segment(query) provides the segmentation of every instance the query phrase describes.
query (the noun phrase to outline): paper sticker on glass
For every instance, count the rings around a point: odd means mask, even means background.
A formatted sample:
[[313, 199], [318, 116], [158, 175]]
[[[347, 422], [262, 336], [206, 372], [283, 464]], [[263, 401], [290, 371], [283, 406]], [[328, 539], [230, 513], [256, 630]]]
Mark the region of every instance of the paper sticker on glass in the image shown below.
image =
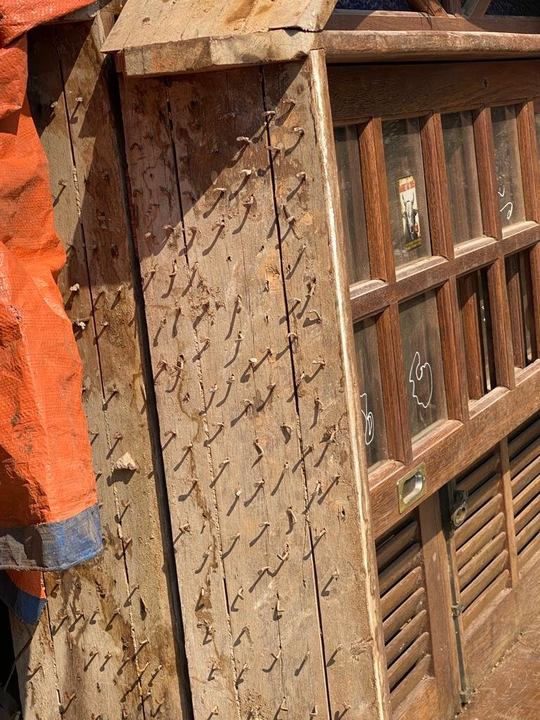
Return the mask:
[[413, 118], [388, 121], [384, 121], [382, 125], [392, 239], [396, 265], [401, 265], [431, 254], [430, 239], [419, 119]]
[[416, 183], [413, 175], [399, 180], [398, 186], [403, 224], [403, 229], [405, 240], [404, 246], [408, 251], [421, 246], [421, 235], [416, 187]]

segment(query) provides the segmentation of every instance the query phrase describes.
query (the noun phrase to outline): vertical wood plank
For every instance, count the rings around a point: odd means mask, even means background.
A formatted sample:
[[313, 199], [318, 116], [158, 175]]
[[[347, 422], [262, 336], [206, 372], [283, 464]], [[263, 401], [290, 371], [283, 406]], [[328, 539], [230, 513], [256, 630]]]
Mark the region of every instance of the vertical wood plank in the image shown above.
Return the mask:
[[[314, 541], [331, 717], [386, 718], [388, 712], [379, 609], [376, 594], [374, 547], [370, 531], [367, 471], [359, 442], [361, 427], [358, 390], [355, 385], [353, 339], [343, 249], [343, 239], [324, 54], [315, 51], [305, 63], [263, 68], [267, 109], [277, 112], [269, 124], [269, 132], [283, 262], [288, 271], [284, 278], [293, 343], [293, 361], [309, 498], [322, 492], [320, 498], [311, 504], [308, 511]], [[291, 193], [298, 172], [306, 173], [301, 192]], [[313, 376], [312, 366], [321, 359], [325, 361], [322, 372]], [[295, 309], [290, 300], [300, 297], [303, 306]]]
[[[122, 106], [130, 184], [134, 236], [139, 256], [152, 359], [152, 371], [160, 423], [161, 447], [168, 490], [175, 558], [184, 623], [184, 630], [190, 677], [194, 688], [193, 701], [195, 718], [208, 718], [216, 707], [224, 717], [238, 718], [236, 681], [228, 603], [224, 586], [223, 549], [212, 477], [208, 478], [210, 438], [220, 429], [203, 427], [205, 401], [198, 359], [200, 344], [195, 331], [190, 303], [184, 299], [198, 269], [187, 266], [185, 242], [201, 242], [199, 231], [194, 235], [195, 226], [184, 227], [178, 193], [173, 139], [170, 131], [167, 91], [162, 81], [147, 80], [123, 82]], [[222, 400], [228, 385], [223, 381], [216, 403]], [[235, 597], [229, 601], [236, 607]]]
[[525, 334], [524, 321], [522, 309], [522, 296], [520, 272], [520, 262], [518, 254], [505, 259], [505, 270], [507, 274], [507, 292], [508, 296], [514, 365], [519, 368], [524, 368], [526, 364], [525, 343]]
[[530, 101], [520, 106], [517, 115], [518, 140], [523, 187], [525, 214], [526, 219], [538, 222], [540, 217], [539, 197], [540, 191], [540, 163], [538, 154], [535, 123], [534, 102]]
[[476, 274], [471, 273], [459, 279], [459, 289], [461, 313], [461, 320], [463, 331], [466, 360], [466, 376], [468, 388], [468, 395], [471, 400], [480, 399], [485, 393], [485, 371], [482, 352], [480, 320], [478, 310], [478, 286]]
[[516, 542], [516, 536], [514, 520], [513, 498], [512, 491], [512, 481], [509, 457], [508, 441], [505, 437], [499, 444], [499, 448], [501, 467], [501, 486], [503, 497], [506, 532], [506, 540], [508, 548], [508, 558], [511, 582], [512, 588], [518, 584], [520, 577], [519, 566]]
[[22, 709], [24, 720], [61, 720], [58, 687], [58, 681], [55, 663], [54, 648], [50, 631], [48, 611], [46, 607], [37, 626], [29, 626], [24, 624], [12, 615], [11, 620], [11, 625], [17, 669]]
[[409, 419], [403, 379], [403, 365], [402, 352], [400, 343], [395, 341], [396, 337], [395, 333], [399, 328], [399, 319], [396, 306], [392, 305], [383, 312], [378, 323], [379, 358], [381, 371], [381, 379], [385, 404], [385, 415], [389, 453], [391, 458], [403, 463], [412, 461], [412, 451]]
[[540, 357], [540, 243], [537, 243], [531, 247], [529, 252], [530, 272], [532, 305], [531, 310], [533, 318], [534, 332], [534, 341], [533, 356], [537, 358]]
[[427, 198], [428, 203], [430, 232], [433, 254], [448, 258], [454, 258], [454, 247], [451, 230], [450, 203], [441, 121], [440, 113], [433, 113], [425, 119], [421, 128], [421, 135]]
[[460, 320], [457, 299], [455, 278], [453, 278], [439, 288], [437, 292], [437, 299], [445, 382], [447, 406], [449, 418], [466, 421], [468, 417], [468, 401], [466, 389], [467, 374], [465, 370], [463, 342], [460, 327]]
[[515, 376], [512, 343], [512, 332], [506, 284], [504, 258], [499, 258], [487, 269], [489, 296], [492, 324], [495, 370], [497, 384], [510, 388], [515, 387]]
[[[321, 713], [327, 704], [312, 545], [317, 541], [310, 532], [305, 504], [320, 499], [307, 495], [303, 474], [303, 457], [310, 451], [298, 441], [294, 381], [291, 369], [287, 316], [279, 251], [266, 132], [266, 120], [260, 71], [252, 68], [221, 74], [209, 74], [173, 82], [169, 92], [184, 224], [198, 231], [186, 248], [189, 267], [196, 274], [187, 296], [192, 307], [190, 317], [198, 339], [200, 372], [203, 386], [211, 471], [222, 538], [225, 581], [230, 602], [244, 589], [230, 616], [239, 700], [242, 714], [309, 716], [315, 706]], [[302, 383], [309, 384], [326, 372], [323, 356], [313, 357]], [[308, 312], [308, 299], [301, 295], [288, 300], [298, 313]]]
[[491, 116], [490, 108], [483, 108], [474, 115], [473, 121], [478, 172], [478, 176], [482, 214], [484, 233], [497, 239], [502, 239], [502, 229], [499, 209], [497, 203], [497, 182]]
[[381, 118], [373, 118], [362, 128], [359, 137], [361, 164], [366, 220], [366, 229], [367, 233], [371, 273], [372, 277], [388, 281], [395, 281], [395, 270], [390, 225], [389, 207], [383, 144]]
[[99, 17], [94, 23], [39, 30], [56, 88], [51, 99], [42, 98], [42, 110], [53, 110], [50, 124], [44, 116], [42, 137], [50, 158], [52, 186], [58, 229], [69, 250], [69, 263], [64, 282], [66, 305], [74, 321], [85, 369], [83, 394], [94, 455], [105, 540], [105, 554], [94, 562], [48, 580], [49, 607], [62, 711], [93, 718], [101, 714], [134, 718], [162, 712], [183, 718], [185, 699], [180, 695], [181, 655], [176, 645], [175, 602], [167, 581], [167, 567], [145, 407], [132, 286], [127, 222], [122, 193], [123, 179], [103, 58], [98, 51], [104, 36]]
[[432, 640], [433, 658], [442, 717], [451, 717], [457, 710], [457, 702], [459, 695], [460, 677], [454, 629], [452, 622], [452, 600], [446, 542], [443, 533], [438, 493], [419, 505], [419, 518], [422, 540], [423, 561]]

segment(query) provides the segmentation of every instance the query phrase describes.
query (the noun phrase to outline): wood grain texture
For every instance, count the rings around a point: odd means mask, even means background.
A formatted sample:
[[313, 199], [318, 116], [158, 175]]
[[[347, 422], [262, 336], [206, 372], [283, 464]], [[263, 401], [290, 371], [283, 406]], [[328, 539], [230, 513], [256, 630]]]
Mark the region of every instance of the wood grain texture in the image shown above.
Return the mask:
[[[366, 120], [374, 115], [373, 108], [377, 108], [377, 115], [384, 117], [430, 116], [434, 112], [448, 112], [479, 108], [493, 104], [511, 103], [540, 95], [539, 60], [527, 60], [520, 62], [498, 63], [494, 62], [431, 64], [421, 65], [390, 65], [329, 67], [330, 90], [334, 123], [341, 123]], [[436, 121], [432, 129], [436, 140], [437, 132]]]
[[[40, 81], [37, 111], [43, 140], [50, 159], [52, 188], [58, 230], [68, 249], [68, 265], [62, 281], [67, 310], [72, 317], [85, 367], [84, 398], [97, 474], [105, 543], [104, 555], [96, 561], [47, 580], [51, 632], [61, 709], [65, 713], [79, 713], [81, 717], [98, 717], [99, 712], [136, 718], [164, 711], [183, 718], [185, 700], [181, 692], [182, 672], [174, 598], [170, 592], [166, 554], [167, 532], [162, 533], [159, 491], [154, 475], [146, 415], [131, 276], [128, 227], [122, 191], [122, 172], [103, 59], [98, 50], [105, 29], [100, 17], [92, 24], [65, 25], [38, 31], [38, 72], [47, 72], [47, 83]], [[38, 672], [33, 679], [34, 685], [41, 677]], [[132, 469], [117, 464], [120, 459]]]
[[[307, 487], [308, 513], [314, 545], [331, 717], [346, 713], [352, 718], [384, 717], [385, 699], [381, 649], [372, 573], [375, 566], [369, 527], [367, 477], [364, 457], [356, 439], [360, 437], [360, 414], [352, 364], [354, 355], [346, 280], [333, 139], [325, 79], [324, 57], [316, 53], [305, 63], [263, 69], [267, 108], [277, 112], [268, 124], [287, 300], [294, 372]], [[298, 176], [304, 180], [298, 188]]]
[[228, 37], [268, 31], [274, 29], [299, 29], [313, 31], [324, 27], [335, 5], [335, 0], [301, 0], [291, 3], [286, 0], [234, 0], [224, 3], [213, 0], [181, 0], [175, 3], [156, 3], [151, 0], [128, 0], [104, 46], [105, 52], [121, 50], [126, 47], [142, 47], [166, 43], [176, 43], [204, 37]]
[[412, 9], [430, 16], [438, 16], [445, 17], [447, 14], [446, 10], [438, 0], [408, 0], [408, 4]]

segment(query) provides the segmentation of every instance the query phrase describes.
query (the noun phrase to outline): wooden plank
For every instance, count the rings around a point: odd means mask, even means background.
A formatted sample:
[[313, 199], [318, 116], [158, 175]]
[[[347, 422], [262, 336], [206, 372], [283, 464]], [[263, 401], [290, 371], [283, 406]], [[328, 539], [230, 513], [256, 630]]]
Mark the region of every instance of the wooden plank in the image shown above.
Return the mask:
[[395, 279], [395, 274], [389, 216], [388, 195], [384, 161], [381, 120], [377, 118], [369, 121], [359, 134], [359, 141], [366, 224], [370, 263], [371, 277], [377, 279], [391, 281]]
[[175, 3], [161, 5], [149, 0], [127, 0], [115, 26], [104, 46], [104, 52], [117, 51], [127, 47], [131, 48], [189, 40], [205, 37], [232, 37], [249, 33], [263, 33], [273, 29], [290, 28], [312, 31], [321, 29], [326, 23], [335, 5], [335, 0], [299, 0], [295, 3], [279, 0], [269, 3], [262, 0], [246, 3], [241, 0], [232, 0], [225, 5], [214, 0], [180, 0]]
[[[65, 711], [85, 716], [123, 712], [134, 718], [161, 712], [183, 718], [186, 699], [179, 687], [183, 680], [174, 595], [169, 592], [170, 573], [164, 549], [160, 489], [155, 482], [146, 416], [136, 325], [121, 164], [100, 48], [103, 37], [103, 23], [98, 20], [92, 25], [63, 26], [45, 37], [45, 47], [61, 56], [55, 72], [65, 78], [65, 96], [56, 94], [54, 111], [63, 122], [51, 129], [52, 167], [59, 168], [67, 182], [58, 204], [59, 229], [66, 231], [65, 243], [71, 245], [68, 287], [80, 287], [67, 293], [68, 308], [79, 322], [80, 346], [85, 362], [85, 401], [93, 444], [106, 546], [103, 557], [94, 563], [66, 573], [48, 583], [50, 609], [61, 702]], [[57, 181], [53, 176], [53, 193], [57, 195]]]
[[[49, 160], [51, 189], [57, 229], [68, 251], [68, 264], [60, 279], [60, 286], [66, 302], [66, 309], [73, 321], [81, 356], [84, 360], [84, 401], [94, 458], [94, 466], [98, 473], [98, 496], [101, 503], [101, 518], [105, 541], [104, 555], [89, 576], [88, 568], [65, 572], [62, 577], [52, 576], [48, 585], [48, 611], [50, 642], [42, 647], [44, 654], [38, 661], [45, 667], [53, 661], [58, 679], [58, 697], [56, 704], [60, 708], [73, 693], [82, 692], [70, 703], [84, 714], [93, 706], [81, 697], [89, 685], [96, 694], [95, 677], [90, 682], [88, 673], [83, 670], [87, 660], [83, 647], [90, 653], [99, 647], [103, 654], [92, 663], [99, 668], [108, 654], [117, 661], [122, 655], [122, 640], [118, 626], [105, 630], [95, 617], [89, 622], [95, 609], [110, 618], [121, 598], [100, 598], [100, 588], [105, 588], [108, 596], [114, 584], [118, 596], [127, 597], [125, 574], [114, 555], [117, 551], [114, 491], [104, 481], [107, 474], [107, 429], [102, 407], [103, 399], [92, 312], [92, 300], [87, 271], [85, 239], [79, 213], [77, 172], [73, 161], [68, 118], [66, 114], [63, 81], [56, 48], [59, 38], [54, 28], [43, 28], [33, 34], [31, 62], [31, 98], [37, 125]], [[136, 703], [121, 701], [124, 690], [137, 680], [132, 668], [126, 668], [125, 676], [128, 685], [118, 687], [108, 672], [99, 685], [106, 692], [103, 704], [108, 713], [120, 708], [133, 713], [137, 717]], [[72, 643], [69, 630], [74, 620], [74, 615], [84, 613], [75, 629], [82, 636], [68, 661], [68, 649]], [[45, 674], [36, 673], [32, 685], [47, 698], [46, 687], [49, 680]], [[42, 82], [42, 72], [47, 78], [47, 83]], [[28, 674], [20, 667], [21, 677]]]
[[[306, 501], [318, 505], [319, 492], [312, 498], [304, 485], [303, 459], [309, 452], [296, 435], [297, 419], [286, 310], [294, 305], [291, 297], [287, 304], [283, 289], [283, 273], [291, 272], [280, 256], [273, 191], [263, 94], [259, 70], [246, 69], [222, 76], [210, 75], [171, 84], [170, 103], [185, 227], [195, 227], [199, 233], [187, 247], [187, 261], [196, 271], [192, 292], [187, 294], [199, 342], [200, 375], [204, 391], [212, 461], [228, 593], [233, 596], [244, 587], [244, 599], [230, 615], [241, 714], [255, 713], [255, 701], [261, 713], [274, 716], [282, 705], [301, 716], [327, 705], [325, 666], [320, 639], [318, 600], [315, 582], [314, 545], [322, 540], [309, 527]], [[306, 384], [324, 372], [324, 362], [320, 356], [311, 358]], [[228, 399], [223, 403], [212, 402], [215, 384]], [[309, 312], [301, 296], [295, 312]], [[299, 193], [303, 182], [294, 176], [294, 186]], [[293, 143], [302, 141], [301, 132], [293, 133]], [[222, 473], [219, 467], [225, 457], [230, 459]], [[223, 116], [229, 119], [224, 129]]]
[[204, 404], [196, 360], [198, 346], [190, 311], [181, 293], [189, 286], [191, 271], [186, 264], [181, 208], [177, 188], [174, 148], [168, 120], [168, 100], [165, 86], [159, 81], [146, 80], [141, 82], [133, 80], [122, 85], [122, 108], [130, 185], [134, 235], [141, 267], [146, 316], [152, 350], [153, 378], [160, 421], [163, 461], [169, 496], [175, 559], [182, 607], [186, 651], [193, 685], [197, 690], [193, 697], [194, 717], [207, 718], [216, 706], [227, 716], [238, 717], [236, 680], [222, 559], [222, 543], [213, 488], [205, 480], [208, 470], [208, 449], [205, 444], [210, 435], [200, 431], [200, 412]]
[[540, 191], [540, 165], [537, 146], [534, 105], [533, 101], [525, 103], [518, 108], [517, 121], [519, 148], [525, 210], [525, 216], [528, 220], [539, 221], [540, 217], [540, 209], [538, 199]]
[[25, 720], [61, 720], [57, 674], [55, 665], [54, 648], [51, 636], [48, 610], [46, 607], [37, 627], [25, 625], [12, 614], [11, 619], [11, 625], [21, 701], [21, 707]]
[[[339, 123], [364, 121], [372, 116], [376, 107], [378, 116], [387, 117], [428, 116], [435, 111], [443, 113], [478, 108], [493, 104], [511, 102], [538, 96], [540, 92], [540, 81], [538, 77], [539, 61], [535, 60], [503, 63], [479, 62], [473, 65], [460, 62], [449, 63], [444, 65], [386, 65], [329, 67], [330, 91], [334, 122]], [[479, 166], [478, 176], [481, 180], [483, 167]]]
[[[324, 57], [316, 52], [307, 62], [263, 69], [267, 109], [277, 112], [268, 125], [279, 221], [280, 244], [285, 272], [285, 291], [290, 309], [292, 298], [299, 298], [303, 304], [289, 312], [298, 409], [303, 446], [308, 498], [315, 497], [322, 487], [322, 496], [310, 505], [308, 513], [316, 544], [314, 552], [319, 582], [321, 623], [325, 644], [329, 698], [332, 715], [347, 710], [351, 718], [384, 717], [386, 704], [383, 653], [379, 611], [371, 591], [376, 566], [369, 523], [366, 461], [359, 443], [361, 423], [358, 388], [355, 381], [353, 344], [335, 158]], [[298, 173], [306, 173], [299, 192], [293, 193]], [[338, 571], [340, 576], [327, 593], [322, 591]], [[314, 374], [313, 367], [321, 362], [322, 371]], [[343, 607], [349, 608], [346, 617], [340, 612]], [[315, 236], [311, 228], [321, 229]], [[363, 653], [356, 652], [361, 642]]]
[[442, 717], [450, 717], [457, 711], [459, 692], [460, 678], [451, 607], [452, 598], [446, 540], [443, 532], [439, 497], [435, 495], [420, 505], [418, 512], [422, 536], [423, 560], [429, 615], [429, 625], [431, 637], [431, 651], [433, 658], [434, 675], [437, 682], [439, 711]]
[[[466, 32], [446, 31], [363, 31], [356, 32], [327, 30], [319, 33], [314, 43], [313, 49], [325, 49], [329, 63], [372, 62], [383, 61], [423, 61], [501, 59], [521, 57], [537, 57], [540, 53], [540, 37], [531, 33]], [[303, 37], [297, 37], [296, 40], [300, 53], [303, 49], [302, 44]], [[418, 85], [415, 92], [420, 95], [423, 89]]]
[[[387, 31], [392, 30], [463, 31], [529, 33], [538, 32], [540, 28], [540, 21], [534, 17], [500, 16], [489, 15], [478, 18], [468, 18], [460, 15], [452, 17], [427, 16], [423, 13], [403, 11], [373, 11], [335, 10], [325, 26], [326, 30], [364, 31], [369, 30]], [[446, 9], [448, 13], [461, 11], [461, 0], [446, 0]]]

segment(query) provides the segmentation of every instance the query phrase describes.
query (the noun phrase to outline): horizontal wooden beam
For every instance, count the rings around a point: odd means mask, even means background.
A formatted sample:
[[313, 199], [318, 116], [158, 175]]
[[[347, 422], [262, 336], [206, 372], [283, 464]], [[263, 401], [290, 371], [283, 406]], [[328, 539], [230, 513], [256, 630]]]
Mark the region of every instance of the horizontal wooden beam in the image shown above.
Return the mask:
[[382, 31], [411, 30], [454, 31], [501, 32], [509, 32], [531, 34], [540, 32], [540, 19], [529, 17], [509, 17], [492, 15], [479, 17], [465, 17], [461, 15], [430, 16], [417, 12], [399, 11], [401, 12], [379, 11], [372, 12], [362, 11], [335, 10], [324, 30]]
[[540, 57], [540, 35], [511, 33], [440, 31], [352, 31], [327, 30], [317, 33], [276, 30], [267, 32], [219, 38], [199, 38], [183, 42], [152, 44], [142, 47], [127, 47], [119, 56], [119, 69], [129, 76], [178, 74], [243, 66], [292, 61], [306, 56], [311, 50], [320, 49], [325, 51], [329, 62], [349, 62], [353, 63], [398, 60], [410, 61], [496, 59], [526, 57]]

